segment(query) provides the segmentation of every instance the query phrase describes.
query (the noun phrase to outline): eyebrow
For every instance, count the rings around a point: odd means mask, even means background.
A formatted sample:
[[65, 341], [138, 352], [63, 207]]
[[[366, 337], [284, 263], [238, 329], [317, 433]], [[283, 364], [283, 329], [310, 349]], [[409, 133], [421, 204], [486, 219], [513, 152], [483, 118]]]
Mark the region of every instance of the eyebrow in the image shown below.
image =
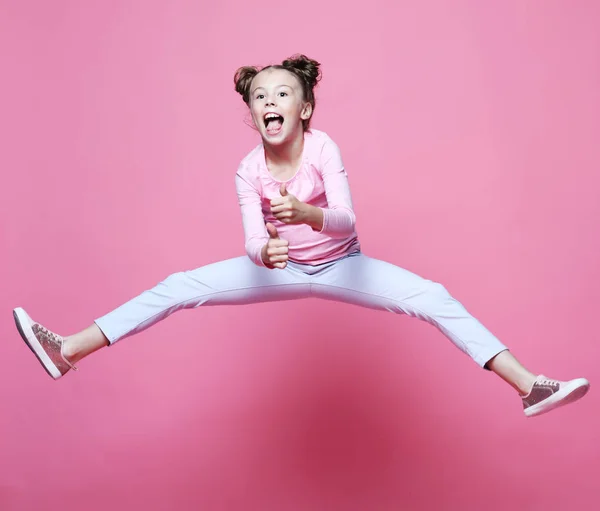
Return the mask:
[[[293, 87], [285, 84], [282, 84], [278, 85], [274, 88], [287, 87], [293, 90]], [[252, 91], [252, 95], [253, 94], [260, 89], [264, 89], [264, 87], [257, 87]]]

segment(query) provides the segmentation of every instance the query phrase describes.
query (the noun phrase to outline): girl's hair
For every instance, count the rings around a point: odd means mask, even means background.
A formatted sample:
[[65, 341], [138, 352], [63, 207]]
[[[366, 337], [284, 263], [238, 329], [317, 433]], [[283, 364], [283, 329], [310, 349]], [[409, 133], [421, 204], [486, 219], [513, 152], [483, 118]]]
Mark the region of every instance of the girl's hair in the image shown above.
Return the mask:
[[[246, 105], [250, 106], [250, 89], [251, 83], [255, 76], [260, 72], [267, 69], [283, 69], [295, 75], [301, 84], [303, 92], [303, 100], [311, 104], [312, 108], [311, 117], [315, 107], [315, 100], [314, 89], [321, 78], [320, 63], [303, 55], [295, 55], [285, 60], [279, 65], [270, 65], [260, 69], [253, 66], [245, 66], [238, 69], [234, 76], [235, 89], [242, 97]], [[311, 118], [303, 120], [303, 126], [305, 132], [309, 129]]]

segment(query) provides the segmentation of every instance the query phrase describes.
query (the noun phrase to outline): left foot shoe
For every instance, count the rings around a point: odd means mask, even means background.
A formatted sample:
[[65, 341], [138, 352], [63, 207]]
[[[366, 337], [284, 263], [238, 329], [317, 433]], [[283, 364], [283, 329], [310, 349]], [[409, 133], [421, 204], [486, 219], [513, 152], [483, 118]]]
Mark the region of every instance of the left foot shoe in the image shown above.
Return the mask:
[[580, 378], [565, 382], [549, 379], [542, 375], [539, 375], [530, 391], [526, 396], [522, 396], [524, 412], [527, 417], [537, 416], [550, 411], [561, 406], [571, 403], [581, 398], [588, 392], [590, 385], [588, 381], [584, 378]]

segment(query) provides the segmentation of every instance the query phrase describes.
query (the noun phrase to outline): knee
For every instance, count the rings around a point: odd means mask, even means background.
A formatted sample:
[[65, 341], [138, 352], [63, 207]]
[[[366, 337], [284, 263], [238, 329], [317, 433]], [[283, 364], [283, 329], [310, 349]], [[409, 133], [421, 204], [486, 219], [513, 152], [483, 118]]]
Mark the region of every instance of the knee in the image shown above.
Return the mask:
[[159, 285], [164, 285], [171, 286], [179, 284], [185, 280], [186, 278], [186, 273], [182, 271], [183, 272], [178, 272], [171, 274], [167, 277], [161, 281]]
[[428, 294], [429, 294], [438, 298], [446, 299], [451, 297], [445, 286], [438, 282], [430, 281], [428, 285]]
[[433, 284], [435, 288], [437, 291], [438, 292], [442, 294], [449, 294], [447, 290], [443, 284], [437, 282], [433, 282]]

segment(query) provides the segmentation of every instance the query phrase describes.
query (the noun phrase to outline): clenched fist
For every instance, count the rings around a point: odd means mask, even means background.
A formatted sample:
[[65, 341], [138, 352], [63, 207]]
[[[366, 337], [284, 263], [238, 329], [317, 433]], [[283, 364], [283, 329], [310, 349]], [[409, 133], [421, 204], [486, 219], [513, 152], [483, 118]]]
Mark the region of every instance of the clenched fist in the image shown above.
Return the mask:
[[281, 197], [278, 197], [271, 200], [271, 212], [276, 219], [286, 224], [294, 224], [305, 223], [308, 214], [307, 207], [308, 205], [298, 200], [295, 196], [288, 193], [285, 183], [281, 183], [280, 190]]
[[269, 241], [263, 246], [261, 254], [263, 261], [267, 267], [283, 269], [287, 266], [288, 256], [288, 241], [280, 238], [279, 237], [277, 230], [273, 224], [267, 222], [266, 227], [270, 237]]

